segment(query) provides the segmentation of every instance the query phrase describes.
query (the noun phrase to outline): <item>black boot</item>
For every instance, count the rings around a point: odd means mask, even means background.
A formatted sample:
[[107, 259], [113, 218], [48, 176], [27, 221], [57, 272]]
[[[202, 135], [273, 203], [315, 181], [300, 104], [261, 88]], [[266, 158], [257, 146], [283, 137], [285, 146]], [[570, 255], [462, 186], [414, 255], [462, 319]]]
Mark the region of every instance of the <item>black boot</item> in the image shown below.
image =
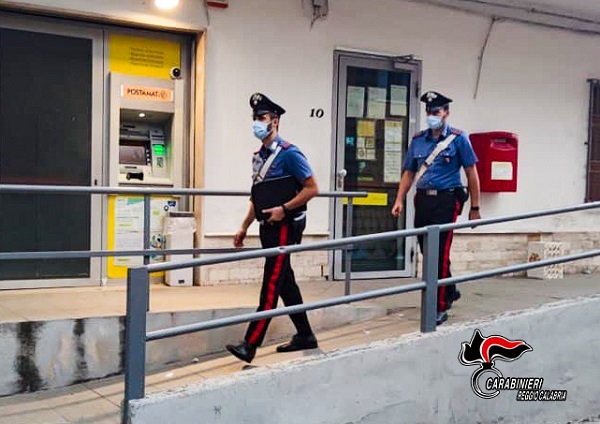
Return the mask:
[[281, 353], [288, 352], [292, 352], [301, 350], [316, 349], [318, 345], [316, 337], [312, 334], [308, 336], [302, 336], [295, 334], [289, 343], [284, 344], [277, 347], [277, 352]]
[[227, 345], [226, 348], [231, 354], [235, 356], [239, 359], [244, 361], [248, 363], [251, 363], [256, 353], [256, 346], [253, 346], [245, 341], [237, 345]]

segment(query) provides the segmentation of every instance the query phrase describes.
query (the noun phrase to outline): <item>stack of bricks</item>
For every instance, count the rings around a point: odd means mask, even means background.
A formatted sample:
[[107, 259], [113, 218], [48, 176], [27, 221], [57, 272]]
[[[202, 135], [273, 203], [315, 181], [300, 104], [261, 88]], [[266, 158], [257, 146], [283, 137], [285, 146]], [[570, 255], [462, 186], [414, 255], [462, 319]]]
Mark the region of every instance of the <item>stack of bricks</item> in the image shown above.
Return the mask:
[[[535, 241], [556, 242], [564, 243], [565, 255], [573, 254], [597, 249], [600, 244], [600, 233], [596, 232], [590, 233], [562, 233], [520, 234], [473, 234], [455, 233], [451, 254], [451, 269], [453, 275], [463, 275], [475, 272], [519, 264], [528, 263], [528, 244]], [[600, 268], [600, 257], [564, 264], [564, 274], [577, 274], [586, 271], [594, 271]], [[422, 272], [422, 257], [419, 253], [417, 267], [418, 278]], [[527, 276], [525, 271], [506, 275], [521, 277]]]

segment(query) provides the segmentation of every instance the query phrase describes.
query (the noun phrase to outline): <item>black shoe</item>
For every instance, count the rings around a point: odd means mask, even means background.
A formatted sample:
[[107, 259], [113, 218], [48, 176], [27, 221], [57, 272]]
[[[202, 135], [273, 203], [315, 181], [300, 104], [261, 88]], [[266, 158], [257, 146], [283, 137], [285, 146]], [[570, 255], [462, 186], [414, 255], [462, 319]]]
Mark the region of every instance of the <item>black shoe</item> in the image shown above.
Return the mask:
[[279, 346], [276, 349], [278, 353], [291, 352], [302, 350], [315, 349], [319, 346], [318, 345], [316, 338], [312, 333], [310, 336], [306, 336], [294, 335], [290, 342]]
[[245, 341], [238, 345], [227, 345], [226, 348], [231, 354], [235, 356], [239, 359], [244, 361], [248, 363], [251, 363], [256, 353], [256, 346], [253, 346]]
[[461, 292], [459, 290], [455, 290], [454, 294], [453, 295], [453, 301], [456, 301], [460, 299], [461, 297]]
[[436, 325], [438, 325], [438, 326], [444, 323], [448, 318], [448, 313], [446, 312], [438, 312], [436, 319]]
[[452, 295], [452, 299], [446, 302], [446, 310], [448, 310], [452, 308], [454, 302], [460, 299], [461, 298], [461, 294], [460, 291], [456, 290]]

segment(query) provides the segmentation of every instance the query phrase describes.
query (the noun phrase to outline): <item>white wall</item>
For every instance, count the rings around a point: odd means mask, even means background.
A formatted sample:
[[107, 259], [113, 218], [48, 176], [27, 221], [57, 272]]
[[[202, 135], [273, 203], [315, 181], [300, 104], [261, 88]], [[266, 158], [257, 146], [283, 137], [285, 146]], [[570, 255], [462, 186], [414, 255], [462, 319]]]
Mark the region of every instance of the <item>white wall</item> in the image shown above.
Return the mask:
[[55, 0], [51, 1], [45, 0], [29, 0], [25, 1], [13, 0], [0, 0], [0, 4], [17, 5], [37, 9], [82, 14], [104, 18], [124, 20], [135, 23], [174, 28], [185, 30], [200, 30], [206, 28], [206, 16], [202, 0], [181, 0], [178, 7], [169, 11], [161, 10], [155, 7], [153, 0]]
[[[362, 1], [358, 0], [330, 0], [330, 15], [311, 29], [309, 17], [296, 0], [256, 0], [252, 2], [231, 1], [229, 9], [212, 13], [209, 31], [207, 67], [206, 186], [215, 188], [249, 189], [251, 153], [260, 146], [252, 136], [248, 98], [254, 91], [262, 91], [289, 110], [282, 122], [282, 135], [302, 148], [312, 163], [322, 189], [330, 189], [332, 126], [333, 49], [342, 47], [401, 55], [413, 53], [423, 58], [423, 90], [434, 89], [453, 97], [452, 124], [469, 132], [504, 130], [516, 132], [520, 137], [519, 191], [515, 194], [485, 194], [482, 206], [484, 215], [493, 216], [578, 203], [584, 198], [587, 125], [587, 78], [600, 76], [600, 67], [594, 58], [600, 53], [600, 42], [596, 37], [508, 22], [498, 23], [492, 34], [486, 55], [478, 98], [473, 98], [479, 54], [489, 23], [489, 19], [456, 11], [397, 0]], [[246, 199], [206, 201], [204, 230], [208, 233], [231, 233], [238, 227], [247, 205]], [[502, 228], [507, 231], [597, 230], [600, 226], [594, 214], [587, 214], [580, 218], [560, 218], [511, 224]], [[327, 201], [318, 200], [311, 206], [307, 233], [329, 230]], [[326, 114], [322, 120], [309, 118], [310, 108], [323, 108]]]
[[[600, 53], [600, 41], [597, 37], [509, 22], [498, 22], [491, 36], [484, 63], [478, 99], [473, 99], [479, 54], [489, 23], [488, 18], [403, 0], [330, 0], [330, 15], [310, 29], [310, 12], [296, 0], [231, 0], [229, 9], [211, 9], [207, 51], [206, 148], [206, 186], [211, 188], [249, 189], [251, 153], [260, 146], [251, 134], [248, 98], [255, 90], [264, 92], [289, 110], [282, 122], [282, 136], [300, 146], [310, 159], [322, 189], [330, 190], [332, 127], [333, 52], [337, 47], [402, 55], [413, 53], [423, 58], [423, 90], [434, 89], [453, 97], [452, 124], [469, 132], [496, 130], [515, 131], [520, 137], [519, 191], [515, 194], [484, 194], [481, 208], [485, 217], [580, 203], [584, 198], [588, 91], [587, 78], [600, 77], [600, 67], [595, 59]], [[206, 26], [205, 13], [201, 0], [185, 0], [173, 11], [158, 11], [151, 0], [56, 0], [49, 6], [46, 0], [0, 0], [0, 4], [19, 4], [60, 11], [67, 11], [185, 29], [200, 30]], [[205, 202], [205, 232], [209, 234], [233, 234], [247, 208], [247, 199], [214, 199]], [[600, 229], [597, 212], [579, 215], [516, 223], [499, 227], [504, 231], [587, 231]], [[329, 231], [328, 202], [319, 198], [311, 204], [307, 233], [320, 233]], [[311, 108], [325, 109], [324, 119], [308, 118]]]

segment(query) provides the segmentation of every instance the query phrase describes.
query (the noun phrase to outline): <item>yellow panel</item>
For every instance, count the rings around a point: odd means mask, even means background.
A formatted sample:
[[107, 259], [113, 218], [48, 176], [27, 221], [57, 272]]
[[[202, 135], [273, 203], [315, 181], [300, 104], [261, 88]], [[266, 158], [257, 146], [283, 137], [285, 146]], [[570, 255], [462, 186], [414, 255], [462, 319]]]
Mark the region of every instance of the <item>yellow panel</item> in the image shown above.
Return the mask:
[[124, 35], [112, 34], [109, 40], [109, 61], [110, 71], [124, 74], [169, 79], [170, 77], [170, 69], [173, 67], [180, 67], [180, 44], [176, 42], [148, 38], [125, 36]]
[[[108, 199], [108, 233], [107, 238], [108, 250], [114, 250], [115, 240], [115, 200], [117, 196], [111, 195]], [[115, 266], [115, 257], [109, 257], [107, 263], [107, 274], [108, 278], [114, 279], [119, 278], [126, 278], [127, 274], [127, 268], [120, 266]]]
[[[108, 223], [107, 228], [108, 232], [107, 239], [108, 250], [115, 250], [116, 220], [116, 209], [117, 203], [116, 199], [120, 197], [128, 199], [128, 202], [135, 202], [133, 203], [143, 202], [143, 198], [139, 196], [120, 196], [110, 195], [108, 202]], [[127, 272], [128, 266], [121, 261], [116, 260], [115, 257], [109, 257], [107, 261], [107, 277], [110, 279], [123, 279], [127, 277]], [[172, 197], [153, 197], [153, 202], [157, 202], [171, 200], [176, 200]], [[166, 211], [157, 211], [155, 207], [151, 212], [151, 216], [160, 217], [162, 215], [166, 214]], [[152, 273], [153, 276], [160, 277], [164, 276], [164, 272]], [[156, 248], [162, 248], [165, 246], [153, 246]], [[122, 248], [121, 246], [120, 250], [129, 250], [126, 248]], [[151, 235], [155, 234], [151, 230]], [[143, 218], [140, 214], [140, 218], [143, 219]]]
[[[368, 197], [356, 198], [353, 199], [353, 205], [374, 206], [388, 206], [388, 193], [377, 193], [371, 192], [366, 196]], [[344, 197], [343, 204], [347, 204], [349, 199], [345, 198]]]

